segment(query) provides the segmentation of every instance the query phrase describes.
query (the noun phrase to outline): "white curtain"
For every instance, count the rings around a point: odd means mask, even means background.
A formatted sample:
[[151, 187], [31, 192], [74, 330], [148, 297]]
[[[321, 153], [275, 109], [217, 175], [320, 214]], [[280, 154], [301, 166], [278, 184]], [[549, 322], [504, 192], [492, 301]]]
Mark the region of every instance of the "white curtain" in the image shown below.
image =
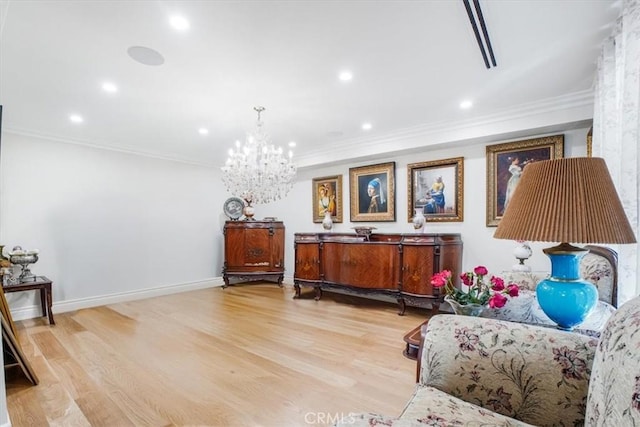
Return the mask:
[[[593, 147], [593, 156], [604, 158], [609, 168], [626, 212], [637, 238], [639, 229], [638, 218], [639, 177], [638, 151], [640, 132], [640, 0], [624, 0], [622, 14], [611, 37], [605, 41], [598, 63], [598, 69], [595, 87], [595, 105], [592, 143]], [[619, 254], [618, 306], [640, 293], [637, 270], [639, 263], [638, 252], [637, 245], [620, 245], [615, 248]]]

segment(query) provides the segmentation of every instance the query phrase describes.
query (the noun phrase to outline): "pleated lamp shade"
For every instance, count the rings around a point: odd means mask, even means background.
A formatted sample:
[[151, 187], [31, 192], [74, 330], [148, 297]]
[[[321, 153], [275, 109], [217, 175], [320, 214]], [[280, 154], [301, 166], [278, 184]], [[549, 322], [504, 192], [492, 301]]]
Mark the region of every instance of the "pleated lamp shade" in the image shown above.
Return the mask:
[[502, 239], [551, 242], [618, 244], [636, 243], [636, 239], [621, 203], [604, 160], [600, 158], [585, 157], [583, 158], [566, 158], [535, 162], [526, 166], [520, 180], [494, 235], [495, 238]]

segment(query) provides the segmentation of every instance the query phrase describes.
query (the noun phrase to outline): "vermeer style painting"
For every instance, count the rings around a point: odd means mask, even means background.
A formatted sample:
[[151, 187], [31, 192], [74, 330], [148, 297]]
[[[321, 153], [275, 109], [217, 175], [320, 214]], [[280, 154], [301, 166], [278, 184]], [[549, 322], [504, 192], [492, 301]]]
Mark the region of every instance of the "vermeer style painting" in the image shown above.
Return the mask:
[[463, 157], [409, 164], [407, 167], [409, 196], [408, 201], [408, 221], [410, 222], [417, 211], [421, 211], [427, 221], [463, 221]]
[[559, 158], [563, 158], [564, 144], [564, 135], [559, 135], [500, 144], [487, 147], [487, 226], [497, 226], [507, 207], [522, 175], [528, 165], [534, 162]]
[[350, 216], [352, 222], [373, 221], [395, 221], [395, 162], [354, 168], [350, 168]]
[[341, 223], [343, 215], [342, 175], [317, 178], [312, 179], [313, 203], [313, 222], [317, 223], [321, 223], [324, 217], [326, 212], [330, 212], [333, 223]]

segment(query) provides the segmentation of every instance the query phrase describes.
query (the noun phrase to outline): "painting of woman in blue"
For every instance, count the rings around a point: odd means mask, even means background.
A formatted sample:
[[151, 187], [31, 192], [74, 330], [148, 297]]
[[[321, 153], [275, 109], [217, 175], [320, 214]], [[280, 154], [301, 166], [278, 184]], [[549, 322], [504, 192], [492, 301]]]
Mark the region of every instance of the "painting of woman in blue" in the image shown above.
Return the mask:
[[378, 177], [368, 182], [367, 193], [370, 198], [369, 207], [368, 205], [367, 213], [371, 213], [386, 212], [386, 200], [381, 180]]
[[441, 175], [438, 175], [433, 183], [426, 193], [424, 197], [417, 201], [424, 204], [423, 211], [424, 214], [436, 214], [445, 212], [445, 185]]

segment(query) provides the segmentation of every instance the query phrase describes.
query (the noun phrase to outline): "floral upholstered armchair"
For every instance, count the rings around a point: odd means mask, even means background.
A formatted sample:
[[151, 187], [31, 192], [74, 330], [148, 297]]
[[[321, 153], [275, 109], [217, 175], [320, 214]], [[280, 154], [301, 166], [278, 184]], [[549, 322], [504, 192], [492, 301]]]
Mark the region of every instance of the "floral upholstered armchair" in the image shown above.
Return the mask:
[[343, 419], [341, 425], [360, 426], [479, 426], [483, 425], [500, 426], [625, 426], [640, 425], [640, 297], [636, 297], [617, 310], [609, 320], [599, 340], [575, 333], [490, 319], [442, 314], [434, 316], [427, 324], [421, 355], [421, 367], [419, 380], [414, 393], [399, 417], [390, 417], [374, 414], [353, 414]]

